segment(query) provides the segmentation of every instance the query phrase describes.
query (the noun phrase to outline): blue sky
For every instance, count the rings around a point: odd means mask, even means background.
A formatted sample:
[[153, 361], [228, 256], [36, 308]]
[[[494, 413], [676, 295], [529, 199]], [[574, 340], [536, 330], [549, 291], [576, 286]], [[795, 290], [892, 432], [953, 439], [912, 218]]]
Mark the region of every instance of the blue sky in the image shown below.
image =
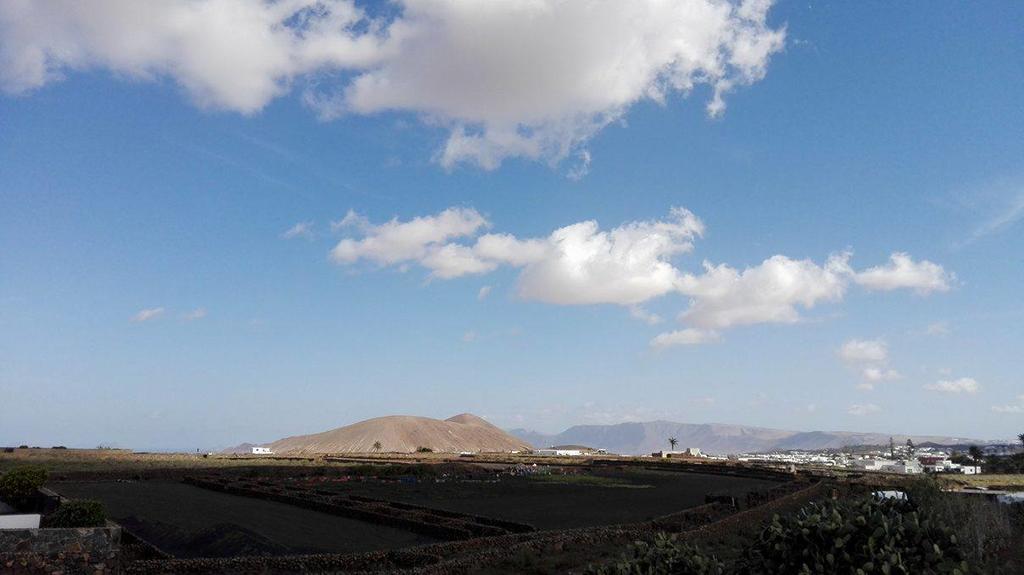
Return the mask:
[[[298, 41], [250, 45], [241, 26], [235, 52], [204, 44], [220, 22], [235, 23], [241, 7], [217, 0], [180, 39], [143, 18], [122, 18], [130, 5], [104, 1], [87, 16], [71, 10], [0, 8], [0, 444], [107, 444], [146, 448], [207, 448], [313, 432], [392, 412], [443, 417], [469, 410], [501, 426], [558, 431], [570, 425], [663, 419], [779, 427], [1009, 438], [1024, 430], [1022, 255], [1024, 240], [1024, 9], [1018, 3], [802, 3], [782, 1], [762, 7], [693, 2], [695, 16], [640, 11], [629, 26], [601, 27], [612, 5], [591, 12], [518, 14], [515, 2], [463, 12], [443, 1], [374, 5], [334, 3], [313, 7], [343, 19], [344, 29], [297, 24], [307, 12], [269, 15], [306, 28]], [[441, 65], [388, 43], [399, 36], [397, 23], [415, 31]], [[717, 57], [702, 62], [665, 46], [709, 43]], [[319, 53], [308, 49], [313, 37], [333, 41]], [[249, 3], [249, 9], [271, 11], [281, 5]], [[524, 44], [541, 52], [520, 57]]]

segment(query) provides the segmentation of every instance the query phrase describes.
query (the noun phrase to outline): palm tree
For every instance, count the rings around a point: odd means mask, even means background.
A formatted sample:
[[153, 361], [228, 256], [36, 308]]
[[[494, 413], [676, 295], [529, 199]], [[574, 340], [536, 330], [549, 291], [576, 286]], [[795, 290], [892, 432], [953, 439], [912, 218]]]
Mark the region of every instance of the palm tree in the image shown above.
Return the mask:
[[375, 441], [372, 446], [374, 451], [378, 451], [378, 452], [382, 449], [382, 445], [380, 441]]
[[670, 444], [672, 450], [674, 451], [678, 442], [677, 438], [671, 436], [668, 440]]

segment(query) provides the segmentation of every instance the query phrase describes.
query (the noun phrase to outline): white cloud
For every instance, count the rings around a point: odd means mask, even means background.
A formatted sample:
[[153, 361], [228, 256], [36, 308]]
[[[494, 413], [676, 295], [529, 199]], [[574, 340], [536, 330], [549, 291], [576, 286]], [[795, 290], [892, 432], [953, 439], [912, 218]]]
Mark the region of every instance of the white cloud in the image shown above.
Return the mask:
[[923, 296], [935, 291], [949, 291], [950, 283], [955, 280], [955, 275], [946, 272], [942, 266], [926, 260], [914, 262], [910, 255], [902, 252], [895, 252], [890, 257], [890, 262], [886, 265], [873, 267], [858, 273], [854, 276], [854, 281], [867, 289], [875, 291], [889, 291], [897, 289], [912, 289]]
[[634, 305], [677, 290], [681, 276], [679, 272], [669, 261], [672, 257], [692, 250], [694, 238], [703, 234], [704, 224], [690, 212], [681, 208], [673, 208], [668, 220], [634, 222], [603, 232], [595, 221], [582, 222], [558, 229], [547, 238], [548, 247], [545, 257], [527, 265], [519, 277], [519, 294], [525, 298], [565, 305], [609, 303], [624, 305]]
[[296, 224], [281, 234], [282, 239], [292, 239], [300, 237], [307, 239], [312, 239], [313, 235], [313, 222], [301, 222]]
[[823, 267], [809, 260], [794, 260], [782, 255], [773, 256], [757, 266], [739, 271], [725, 264], [715, 266], [705, 262], [705, 273], [699, 276], [687, 275], [680, 280], [679, 291], [692, 297], [691, 305], [681, 316], [682, 320], [706, 329], [716, 329], [760, 323], [795, 323], [801, 318], [796, 306], [810, 309], [822, 301], [838, 301], [845, 293], [849, 254], [831, 256]]
[[355, 213], [350, 211], [337, 227], [354, 227], [362, 234], [361, 239], [346, 238], [341, 240], [331, 252], [331, 257], [336, 263], [351, 264], [363, 259], [382, 265], [390, 265], [404, 262], [417, 261], [436, 272], [439, 277], [448, 278], [467, 273], [477, 273], [494, 269], [473, 261], [464, 250], [455, 249], [443, 250], [445, 242], [450, 239], [472, 235], [489, 224], [485, 218], [475, 210], [462, 208], [449, 208], [434, 216], [419, 217], [403, 222], [395, 219], [380, 225], [373, 225]]
[[953, 380], [940, 380], [933, 384], [927, 384], [922, 387], [927, 390], [945, 393], [960, 394], [964, 393], [969, 394], [976, 394], [979, 390], [979, 384], [975, 379], [967, 377], [963, 377]]
[[671, 257], [692, 250], [693, 239], [703, 233], [703, 224], [687, 209], [673, 208], [667, 220], [632, 222], [604, 232], [595, 221], [582, 222], [558, 229], [546, 238], [522, 240], [506, 234], [487, 234], [479, 237], [474, 245], [443, 243], [448, 240], [471, 235], [490, 224], [474, 210], [451, 208], [436, 216], [419, 217], [404, 223], [396, 220], [377, 226], [364, 222], [359, 224], [363, 235], [361, 239], [344, 238], [332, 251], [334, 261], [348, 265], [364, 258], [383, 265], [414, 261], [433, 271], [433, 276], [445, 279], [491, 271], [501, 264], [523, 268], [518, 281], [518, 294], [524, 298], [565, 305], [606, 303], [632, 305], [674, 291], [681, 275], [669, 261]]
[[[289, 0], [280, 2], [239, 0], [171, 0], [144, 4], [131, 0], [94, 0], [88, 3], [54, 0], [11, 0], [0, 4], [0, 86], [12, 93], [26, 92], [57, 80], [68, 70], [104, 69], [120, 76], [146, 80], [171, 79], [201, 106], [253, 114], [303, 81], [306, 101], [325, 118], [394, 110], [414, 113], [451, 132], [437, 159], [446, 167], [468, 161], [492, 169], [508, 157], [518, 156], [553, 162], [584, 150], [587, 140], [639, 101], [667, 102], [670, 95], [688, 93], [698, 84], [711, 87], [710, 115], [722, 113], [725, 92], [762, 79], [771, 56], [783, 48], [786, 30], [765, 24], [771, 0], [689, 0], [684, 2], [588, 0], [568, 2], [553, 0], [468, 2], [457, 0], [400, 0], [395, 15], [372, 20], [350, 0]], [[585, 155], [575, 171], [585, 171]]]
[[491, 292], [493, 288], [489, 285], [485, 285], [480, 288], [477, 295], [477, 300], [482, 301], [488, 297]]
[[189, 312], [183, 316], [185, 320], [190, 321], [201, 319], [207, 317], [207, 309], [199, 307]]
[[943, 321], [935, 322], [928, 325], [925, 329], [925, 334], [931, 336], [943, 336], [951, 334], [951, 330], [947, 322]]
[[896, 380], [901, 378], [901, 374], [897, 371], [892, 369], [885, 369], [877, 367], [867, 367], [862, 370], [862, 376], [869, 382], [878, 382]]
[[148, 80], [171, 78], [200, 106], [231, 110], [247, 114], [255, 112], [288, 91], [291, 80], [313, 72], [369, 66], [381, 61], [383, 44], [377, 33], [356, 33], [354, 26], [365, 19], [352, 2], [300, 0], [281, 2], [230, 0], [139, 2], [132, 0], [94, 0], [87, 3], [55, 0], [12, 0], [0, 3], [0, 85], [10, 93], [23, 93], [59, 79], [69, 70], [103, 69], [124, 77]]
[[887, 367], [888, 359], [888, 347], [885, 341], [880, 339], [868, 340], [850, 339], [840, 347], [838, 354], [841, 360], [849, 366], [859, 371], [862, 381], [857, 385], [858, 389], [867, 390], [873, 390], [878, 383], [900, 379], [902, 375], [897, 371]]
[[670, 347], [679, 346], [698, 345], [717, 341], [721, 338], [716, 332], [692, 328], [683, 329], [664, 333], [658, 335], [650, 341], [651, 347], [658, 349], [664, 349]]
[[998, 413], [1024, 413], [1024, 394], [1016, 396], [1016, 401], [1013, 403], [1000, 406], [992, 406], [992, 411]]
[[130, 320], [134, 322], [144, 322], [156, 319], [163, 315], [166, 310], [162, 307], [153, 308], [143, 309], [136, 313]]
[[880, 412], [881, 408], [877, 404], [868, 403], [866, 404], [854, 404], [849, 407], [847, 411], [850, 415], [859, 416], [865, 416]]
[[[707, 342], [718, 338], [723, 330], [738, 326], [767, 323], [795, 323], [803, 320], [801, 313], [825, 302], [841, 302], [854, 278], [864, 275], [851, 268], [849, 252], [833, 254], [823, 264], [776, 255], [741, 271], [729, 265], [705, 263], [703, 274], [688, 273], [677, 267], [675, 260], [693, 250], [695, 241], [704, 235], [704, 223], [685, 208], [672, 208], [664, 219], [628, 222], [610, 229], [602, 229], [596, 221], [584, 221], [558, 228], [545, 237], [521, 238], [505, 233], [480, 233], [492, 224], [472, 208], [450, 208], [437, 214], [376, 224], [351, 211], [331, 228], [348, 234], [332, 249], [331, 258], [340, 265], [351, 265], [363, 261], [403, 269], [414, 263], [429, 270], [431, 278], [446, 279], [485, 274], [504, 266], [520, 269], [515, 290], [521, 298], [560, 305], [614, 304], [629, 307], [633, 317], [654, 325], [661, 319], [640, 305], [653, 299], [674, 294], [689, 296], [689, 305], [678, 317], [688, 328], [665, 336], [661, 341], [687, 342], [687, 338]], [[887, 368], [884, 342], [853, 340], [841, 352], [848, 362], [856, 360], [868, 383], [898, 378], [897, 372]], [[482, 288], [477, 299], [487, 297]]]
[[439, 246], [431, 246], [419, 260], [419, 263], [431, 270], [433, 277], [448, 279], [470, 274], [479, 274], [493, 271], [499, 265], [493, 261], [484, 260], [478, 257], [472, 248], [457, 244], [447, 244]]
[[861, 340], [853, 339], [844, 343], [840, 349], [839, 354], [843, 361], [854, 364], [866, 362], [875, 363], [884, 363], [888, 357], [888, 348], [886, 343], [882, 339], [868, 340]]

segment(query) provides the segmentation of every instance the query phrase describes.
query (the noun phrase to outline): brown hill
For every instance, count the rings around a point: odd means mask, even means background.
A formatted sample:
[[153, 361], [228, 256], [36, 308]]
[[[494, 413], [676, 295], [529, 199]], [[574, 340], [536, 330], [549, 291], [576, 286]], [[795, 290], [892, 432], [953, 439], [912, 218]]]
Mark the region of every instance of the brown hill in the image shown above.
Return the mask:
[[303, 454], [369, 452], [376, 451], [374, 444], [379, 442], [381, 452], [413, 452], [422, 446], [438, 452], [499, 452], [520, 451], [532, 449], [528, 443], [512, 436], [481, 418], [470, 414], [461, 414], [445, 420], [413, 416], [388, 416], [371, 419], [321, 433], [284, 438], [267, 445], [277, 453], [292, 453]]

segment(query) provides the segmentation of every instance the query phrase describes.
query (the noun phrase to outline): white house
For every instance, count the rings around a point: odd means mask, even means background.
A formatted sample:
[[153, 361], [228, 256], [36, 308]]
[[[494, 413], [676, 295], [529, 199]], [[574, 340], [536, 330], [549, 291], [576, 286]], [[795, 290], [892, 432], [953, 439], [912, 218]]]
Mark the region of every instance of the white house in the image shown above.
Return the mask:
[[257, 455], [268, 455], [274, 453], [269, 447], [257, 446], [253, 446], [252, 449], [252, 454]]
[[915, 460], [909, 460], [907, 461], [901, 461], [881, 466], [880, 470], [885, 472], [905, 474], [918, 474], [923, 472], [923, 468], [919, 462]]
[[682, 451], [666, 450], [653, 453], [651, 456], [665, 458], [699, 458], [706, 457], [706, 455], [702, 454], [700, 448], [694, 447], [690, 447]]

